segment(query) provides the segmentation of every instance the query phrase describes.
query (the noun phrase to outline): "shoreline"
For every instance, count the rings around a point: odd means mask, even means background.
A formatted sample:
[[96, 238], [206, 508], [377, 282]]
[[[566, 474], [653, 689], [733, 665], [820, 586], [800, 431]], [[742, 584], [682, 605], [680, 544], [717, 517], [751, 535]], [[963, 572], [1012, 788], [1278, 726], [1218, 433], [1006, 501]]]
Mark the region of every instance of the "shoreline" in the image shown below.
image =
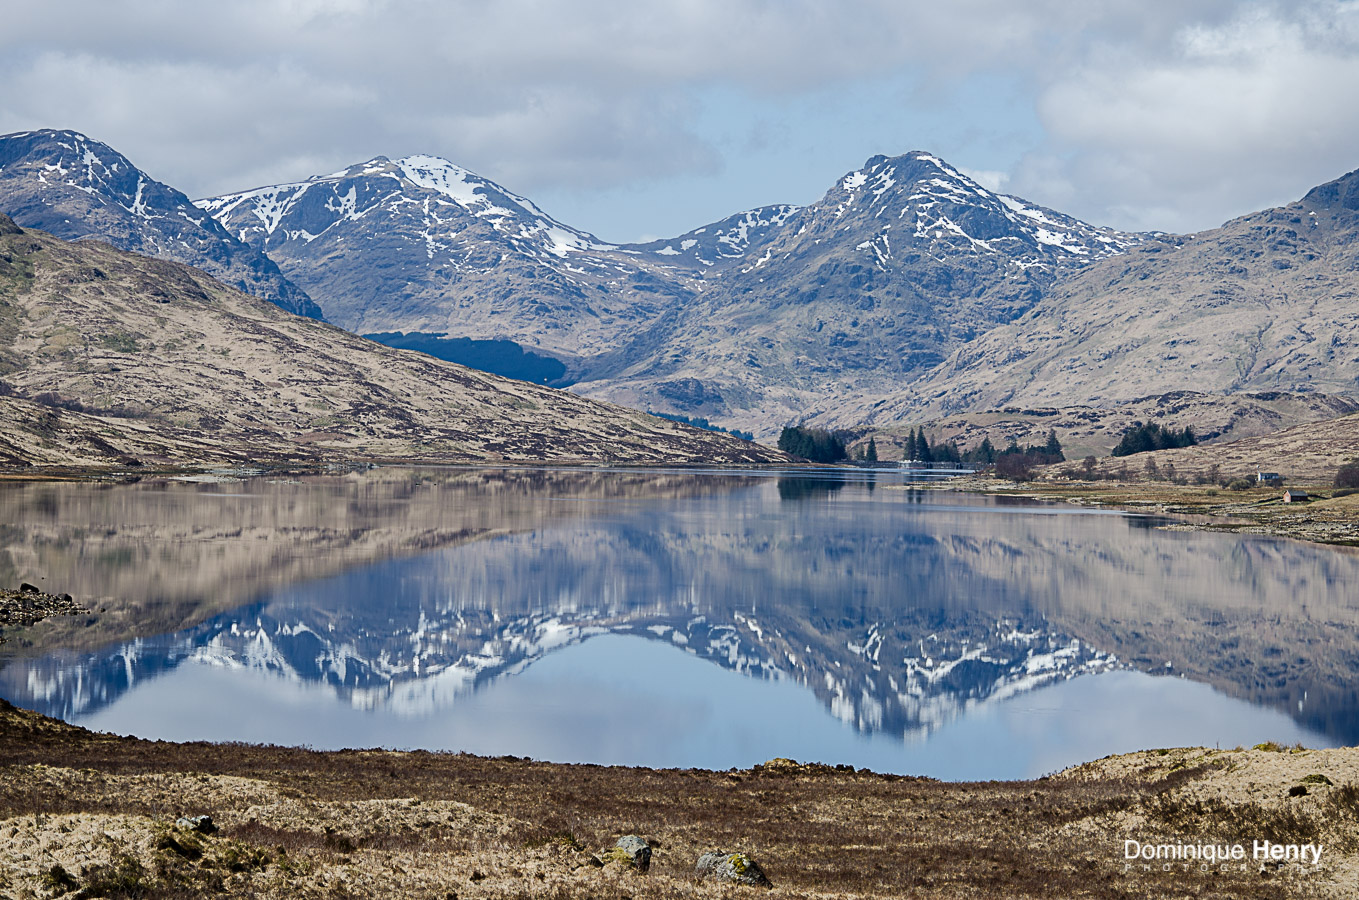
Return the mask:
[[[909, 486], [925, 490], [945, 490], [1053, 502], [1177, 518], [1176, 529], [1289, 538], [1339, 548], [1359, 548], [1359, 493], [1335, 497], [1332, 487], [1303, 486], [1314, 499], [1296, 505], [1280, 502], [1284, 487], [1255, 487], [1238, 491], [1205, 485], [1141, 482], [1058, 480], [1012, 481], [975, 474], [924, 481]], [[630, 471], [661, 470], [759, 472], [789, 469], [811, 473], [821, 470], [856, 472], [874, 471], [854, 466], [825, 466], [811, 463], [787, 466], [749, 465], [645, 464], [569, 460], [526, 462], [347, 460], [309, 465], [263, 463], [246, 466], [185, 465], [143, 469], [55, 467], [32, 470], [0, 470], [0, 483], [68, 482], [133, 483], [149, 477], [177, 479], [218, 475], [226, 478], [322, 476], [377, 468], [506, 469], [626, 470]]]
[[1168, 529], [1283, 538], [1322, 545], [1339, 550], [1359, 549], [1359, 493], [1334, 496], [1334, 489], [1309, 486], [1304, 488], [1313, 499], [1299, 503], [1282, 503], [1283, 487], [1257, 487], [1236, 491], [1205, 485], [1180, 485], [1162, 482], [1133, 482], [1047, 481], [1015, 482], [975, 476], [960, 476], [938, 485], [923, 485], [924, 489], [961, 491], [1001, 497], [1011, 497], [1174, 518], [1177, 522]]
[[[1238, 750], [1162, 749], [1109, 757], [1028, 782], [949, 782], [778, 759], [740, 771], [668, 770], [548, 763], [519, 758], [376, 750], [317, 751], [269, 746], [157, 742], [95, 733], [0, 703], [0, 894], [12, 897], [110, 895], [118, 884], [151, 895], [217, 892], [228, 896], [537, 897], [741, 897], [751, 890], [695, 877], [697, 856], [714, 848], [750, 854], [770, 878], [769, 897], [1194, 896], [1218, 898], [1335, 897], [1359, 872], [1359, 748], [1305, 750], [1266, 745]], [[1219, 866], [1127, 860], [1126, 840], [1148, 845], [1243, 844], [1248, 858]], [[647, 875], [609, 858], [608, 849], [624, 834], [637, 834], [653, 847]], [[1316, 863], [1251, 858], [1258, 841], [1316, 849]], [[210, 815], [217, 830], [206, 835], [175, 824], [179, 818]]]

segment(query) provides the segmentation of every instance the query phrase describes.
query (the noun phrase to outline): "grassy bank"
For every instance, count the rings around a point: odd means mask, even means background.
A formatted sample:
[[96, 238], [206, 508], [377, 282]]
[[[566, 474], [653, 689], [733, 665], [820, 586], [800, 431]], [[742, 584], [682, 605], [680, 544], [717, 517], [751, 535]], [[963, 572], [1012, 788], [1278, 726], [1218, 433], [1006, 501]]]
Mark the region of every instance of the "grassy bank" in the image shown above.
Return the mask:
[[[770, 897], [1333, 897], [1359, 873], [1359, 750], [1168, 750], [1113, 757], [1032, 782], [948, 783], [777, 761], [743, 771], [721, 772], [558, 765], [522, 759], [376, 751], [321, 752], [267, 747], [152, 742], [95, 734], [0, 703], [0, 897], [188, 896], [552, 898], [736, 897], [766, 895], [765, 890], [699, 881], [691, 872], [699, 853], [715, 848], [749, 851], [773, 880]], [[1159, 843], [1243, 842], [1249, 857], [1255, 839], [1321, 846], [1320, 864], [1243, 862], [1224, 866], [1127, 864], [1124, 840]], [[621, 834], [644, 836], [654, 847], [650, 874], [595, 861]], [[210, 814], [220, 829], [207, 836], [174, 826], [177, 817]]]

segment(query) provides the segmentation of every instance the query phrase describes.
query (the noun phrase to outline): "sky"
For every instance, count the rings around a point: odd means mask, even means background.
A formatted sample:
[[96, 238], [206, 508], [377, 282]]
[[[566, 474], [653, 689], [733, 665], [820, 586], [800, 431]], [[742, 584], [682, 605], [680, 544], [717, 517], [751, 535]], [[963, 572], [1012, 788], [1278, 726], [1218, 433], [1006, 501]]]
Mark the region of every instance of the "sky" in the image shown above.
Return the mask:
[[1359, 0], [933, 0], [331, 0], [231, 0], [210, 4], [163, 0], [0, 0], [0, 133], [43, 128], [71, 128], [114, 147], [151, 175], [197, 198], [331, 172], [373, 156], [441, 155], [528, 198], [566, 224], [615, 242], [674, 236], [744, 209], [776, 203], [809, 204], [871, 156], [929, 150], [988, 186], [1099, 224], [1133, 230], [1194, 231], [1301, 197], [1309, 188], [1359, 168]]

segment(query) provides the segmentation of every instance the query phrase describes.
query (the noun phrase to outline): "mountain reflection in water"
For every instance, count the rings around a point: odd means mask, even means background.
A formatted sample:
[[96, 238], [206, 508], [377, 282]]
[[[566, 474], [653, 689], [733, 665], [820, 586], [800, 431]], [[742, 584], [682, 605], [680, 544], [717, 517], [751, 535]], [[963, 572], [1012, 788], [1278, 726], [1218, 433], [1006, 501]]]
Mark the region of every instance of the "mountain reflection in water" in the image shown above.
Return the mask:
[[[917, 741], [984, 708], [1078, 675], [1127, 668], [1188, 677], [1255, 706], [1284, 712], [1301, 728], [1347, 744], [1359, 740], [1353, 673], [1359, 661], [1356, 606], [1344, 589], [1359, 576], [1359, 558], [1304, 544], [1156, 530], [1154, 520], [915, 489], [892, 476], [813, 477], [667, 473], [540, 473], [524, 483], [502, 472], [362, 475], [323, 484], [234, 484], [246, 509], [274, 509], [285, 499], [295, 519], [271, 526], [276, 536], [296, 531], [299, 545], [273, 548], [274, 557], [304, 559], [311, 568], [279, 587], [254, 579], [257, 601], [218, 613], [209, 603], [198, 618], [178, 606], [189, 627], [94, 647], [86, 633], [36, 633], [45, 654], [14, 660], [0, 672], [0, 696], [69, 720], [92, 720], [152, 680], [164, 684], [205, 668], [266, 674], [276, 682], [322, 689], [346, 707], [418, 721], [470, 706], [479, 692], [538, 670], [555, 655], [588, 669], [592, 636], [627, 634], [762, 681], [792, 685], [859, 733]], [[154, 488], [111, 488], [122, 514], [136, 519], [139, 502], [165, 509]], [[59, 491], [38, 516], [11, 511], [50, 537], [65, 515]], [[233, 558], [250, 531], [228, 528], [197, 552]], [[21, 527], [7, 539], [7, 560], [52, 546]], [[205, 524], [225, 490], [199, 487]], [[156, 557], [155, 536], [125, 550], [138, 560]], [[348, 524], [327, 542], [318, 536], [339, 510]], [[60, 557], [85, 559], [79, 541], [71, 532]], [[170, 529], [177, 543], [194, 528], [185, 512]], [[122, 573], [126, 555], [113, 554], [105, 569]], [[98, 564], [72, 575], [98, 584]], [[354, 734], [351, 745], [384, 743], [372, 735]], [[195, 491], [173, 487], [187, 509]], [[355, 547], [377, 548], [356, 560]]]

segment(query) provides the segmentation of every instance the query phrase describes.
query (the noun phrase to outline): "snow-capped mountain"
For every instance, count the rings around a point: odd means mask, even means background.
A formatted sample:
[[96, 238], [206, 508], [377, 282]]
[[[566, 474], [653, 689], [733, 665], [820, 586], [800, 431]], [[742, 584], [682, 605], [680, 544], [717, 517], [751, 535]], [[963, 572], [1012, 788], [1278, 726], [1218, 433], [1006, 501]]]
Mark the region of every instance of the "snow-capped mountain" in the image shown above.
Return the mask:
[[767, 436], [829, 398], [854, 393], [887, 393], [935, 365], [968, 340], [1025, 313], [1062, 276], [1139, 244], [1145, 237], [1093, 226], [1012, 196], [993, 193], [932, 154], [916, 152], [893, 158], [878, 156], [842, 178], [815, 204], [791, 212], [749, 241], [739, 259], [707, 274], [700, 297], [684, 308], [665, 338], [625, 367], [577, 386], [585, 394], [664, 411], [703, 415], [722, 424], [738, 422]]
[[1141, 237], [1099, 228], [1010, 196], [992, 193], [935, 156], [917, 152], [892, 159], [878, 157], [840, 179], [821, 201], [808, 207], [772, 206], [741, 212], [673, 239], [613, 246], [549, 217], [531, 201], [446, 160], [430, 156], [374, 159], [333, 174], [198, 201], [237, 237], [270, 254], [290, 277], [319, 298], [329, 319], [360, 333], [413, 333], [479, 340], [507, 340], [567, 362], [571, 380], [590, 381], [583, 391], [638, 406], [773, 429], [835, 389], [891, 391], [969, 338], [1026, 311], [1059, 275], [1139, 243]]
[[303, 291], [286, 279], [272, 260], [229, 235], [216, 221], [194, 206], [187, 196], [147, 175], [114, 149], [73, 131], [38, 130], [0, 136], [0, 210], [21, 226], [44, 230], [67, 240], [97, 237], [121, 249], [194, 265], [224, 282], [301, 315], [320, 317], [320, 310]]
[[360, 333], [397, 332], [443, 333], [459, 338], [508, 339], [561, 356], [601, 354], [669, 310], [688, 290], [681, 280], [659, 275], [661, 268], [550, 217], [530, 201], [441, 158], [419, 155], [393, 160], [381, 157], [306, 181], [269, 186], [198, 201], [234, 235], [271, 256], [293, 279], [320, 298], [328, 320]]
[[874, 217], [878, 238], [855, 248], [870, 252], [883, 266], [892, 257], [891, 238], [896, 236], [898, 245], [914, 246], [938, 252], [970, 249], [979, 253], [1000, 253], [1026, 268], [1038, 266], [1061, 267], [1075, 260], [1092, 260], [1122, 252], [1140, 243], [1145, 237], [1092, 225], [1010, 195], [993, 193], [936, 156], [919, 151], [892, 159], [880, 156], [870, 159], [863, 168], [846, 176], [821, 203], [838, 219], [857, 212]]
[[440, 227], [455, 218], [463, 225], [467, 219], [479, 220], [503, 237], [511, 247], [527, 256], [565, 256], [568, 251], [614, 249], [591, 236], [552, 219], [527, 200], [442, 158], [417, 155], [393, 160], [381, 156], [348, 169], [296, 183], [277, 185], [201, 201], [197, 204], [219, 220], [232, 223], [241, 240], [273, 252], [293, 240], [308, 245], [339, 224], [377, 216], [385, 201], [390, 206], [417, 204], [430, 229], [424, 233], [426, 257], [455, 248], [453, 244], [441, 242], [439, 231], [452, 233], [452, 229]]

